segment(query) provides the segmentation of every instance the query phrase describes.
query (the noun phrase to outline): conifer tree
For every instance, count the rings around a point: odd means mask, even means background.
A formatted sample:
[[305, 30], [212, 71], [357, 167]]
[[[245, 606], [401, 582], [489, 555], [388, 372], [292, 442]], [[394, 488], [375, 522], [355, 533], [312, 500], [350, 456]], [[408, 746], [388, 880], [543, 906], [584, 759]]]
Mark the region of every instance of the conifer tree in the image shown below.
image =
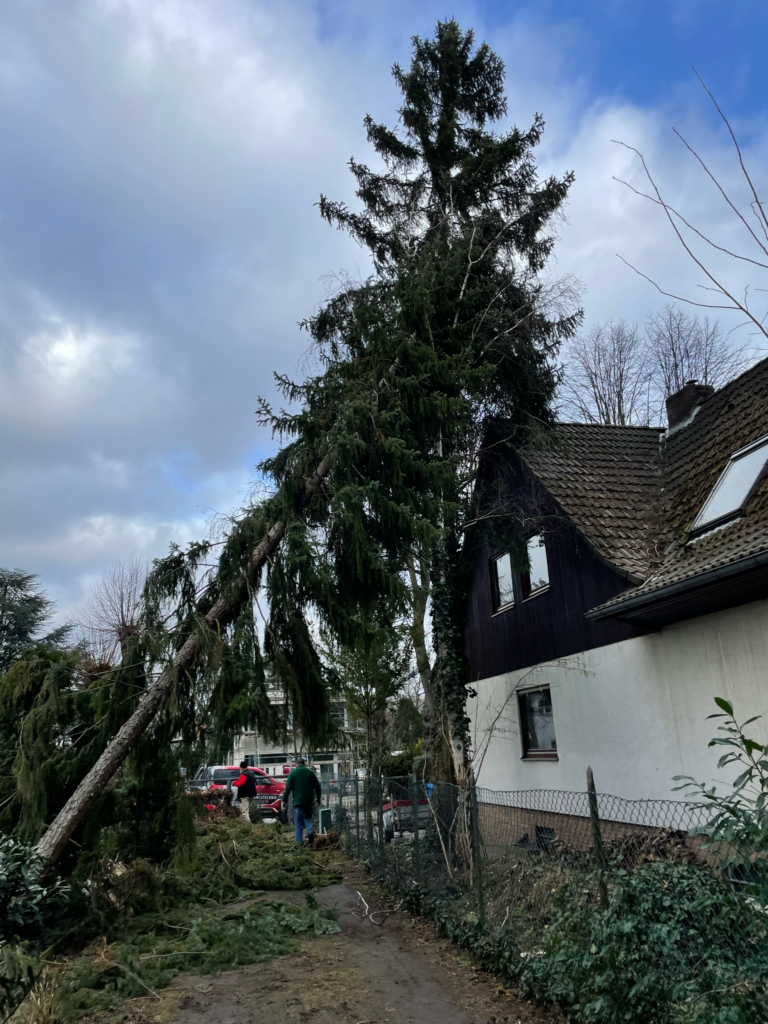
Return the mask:
[[[149, 636], [162, 634], [162, 603], [179, 598], [179, 612], [160, 663], [165, 667], [40, 843], [42, 853], [55, 858], [112, 773], [174, 690], [195, 691], [196, 679], [208, 680], [212, 707], [223, 684], [227, 709], [237, 705], [236, 680], [245, 678], [262, 704], [263, 654], [284, 686], [295, 718], [309, 738], [329, 733], [328, 677], [313, 640], [312, 618], [349, 648], [362, 644], [372, 621], [385, 628], [408, 611], [407, 567], [414, 554], [430, 568], [435, 659], [427, 702], [425, 746], [435, 748], [438, 734], [448, 736], [455, 777], [464, 782], [468, 673], [464, 657], [465, 528], [483, 425], [488, 418], [503, 418], [508, 433], [520, 438], [535, 425], [548, 422], [555, 381], [552, 358], [580, 322], [580, 311], [551, 312], [541, 275], [554, 244], [553, 226], [573, 177], [538, 179], [533, 153], [544, 127], [538, 114], [529, 130], [491, 130], [507, 114], [502, 60], [453, 21], [439, 22], [433, 39], [414, 38], [411, 66], [392, 70], [403, 97], [397, 131], [366, 118], [365, 127], [383, 170], [350, 161], [360, 209], [321, 197], [320, 212], [329, 223], [351, 234], [370, 253], [374, 270], [367, 281], [344, 288], [306, 322], [322, 371], [301, 383], [278, 377], [283, 394], [300, 407], [297, 412], [277, 412], [262, 402], [261, 416], [287, 443], [262, 468], [275, 484], [275, 493], [237, 519], [201, 599], [195, 570], [211, 547], [197, 544], [186, 558], [178, 552], [157, 566], [148, 583]], [[263, 653], [251, 625], [254, 590], [265, 582], [270, 614]]]
[[564, 201], [573, 175], [538, 181], [533, 154], [544, 126], [538, 115], [529, 130], [492, 131], [490, 125], [507, 115], [503, 62], [484, 44], [475, 49], [473, 36], [451, 21], [438, 24], [434, 39], [414, 38], [411, 68], [394, 67], [393, 76], [403, 95], [399, 131], [365, 118], [368, 139], [384, 167], [380, 171], [351, 160], [360, 211], [322, 196], [319, 211], [329, 223], [349, 233], [370, 252], [375, 272], [363, 284], [344, 289], [305, 324], [325, 365], [323, 373], [301, 384], [280, 380], [285, 395], [304, 404], [298, 415], [276, 415], [265, 406], [261, 413], [280, 433], [294, 438], [267, 467], [279, 484], [305, 453], [333, 452], [334, 463], [325, 489], [328, 504], [313, 525], [323, 529], [333, 588], [307, 594], [337, 631], [348, 631], [351, 605], [397, 599], [409, 551], [415, 548], [432, 563], [432, 613], [436, 661], [428, 707], [447, 717], [457, 774], [466, 753], [463, 582], [463, 515], [471, 490], [483, 422], [500, 417], [518, 434], [549, 420], [555, 381], [552, 359], [561, 340], [575, 331], [581, 313], [549, 316], [540, 276], [553, 247], [552, 223]]
[[25, 651], [37, 645], [56, 647], [64, 643], [71, 631], [71, 626], [61, 626], [43, 636], [42, 629], [54, 610], [53, 602], [44, 593], [35, 574], [16, 569], [0, 568], [0, 675], [6, 672], [15, 659]]

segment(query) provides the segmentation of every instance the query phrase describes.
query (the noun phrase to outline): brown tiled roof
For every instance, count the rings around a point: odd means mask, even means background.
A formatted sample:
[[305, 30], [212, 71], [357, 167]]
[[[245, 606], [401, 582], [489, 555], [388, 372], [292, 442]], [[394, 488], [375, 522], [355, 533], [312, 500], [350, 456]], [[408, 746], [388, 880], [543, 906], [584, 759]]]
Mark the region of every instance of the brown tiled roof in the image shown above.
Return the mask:
[[558, 425], [548, 437], [526, 447], [519, 453], [535, 475], [590, 542], [599, 555], [635, 582], [645, 580], [649, 575], [655, 538], [653, 533], [654, 511], [659, 495], [659, 448], [660, 428], [613, 426], [574, 423]]
[[645, 594], [650, 596], [667, 587], [768, 551], [768, 473], [763, 478], [739, 519], [692, 540], [689, 529], [733, 453], [768, 433], [768, 359], [763, 360], [704, 401], [688, 423], [664, 434], [658, 429], [560, 423], [550, 434], [550, 441], [530, 445], [519, 454], [600, 555], [639, 585], [602, 606], [607, 611]]
[[768, 362], [766, 358], [717, 392], [700, 407], [689, 424], [671, 432], [662, 446], [662, 474], [660, 478], [664, 513], [659, 539], [662, 556], [640, 586], [608, 603], [612, 606], [644, 594], [650, 595], [668, 586], [735, 563], [768, 550], [768, 473], [763, 477], [740, 518], [695, 539], [688, 537], [691, 526], [733, 453], [768, 433]]

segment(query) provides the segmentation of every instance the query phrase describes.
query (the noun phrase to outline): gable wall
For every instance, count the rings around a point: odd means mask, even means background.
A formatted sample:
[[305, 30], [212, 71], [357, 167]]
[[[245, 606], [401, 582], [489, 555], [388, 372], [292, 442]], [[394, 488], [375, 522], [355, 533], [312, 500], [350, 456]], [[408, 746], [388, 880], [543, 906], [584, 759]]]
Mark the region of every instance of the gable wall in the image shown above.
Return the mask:
[[475, 560], [469, 585], [466, 640], [472, 680], [480, 679], [642, 635], [648, 629], [615, 621], [591, 622], [584, 617], [587, 611], [618, 595], [632, 585], [595, 555], [584, 538], [558, 511], [552, 500], [520, 464], [512, 459], [507, 469], [507, 494], [503, 499], [507, 510], [514, 508], [519, 521], [527, 526], [517, 528], [520, 536], [535, 532], [540, 527], [545, 536], [550, 582], [550, 590], [521, 602], [518, 585], [514, 608], [494, 614], [490, 559], [505, 548], [483, 546]]

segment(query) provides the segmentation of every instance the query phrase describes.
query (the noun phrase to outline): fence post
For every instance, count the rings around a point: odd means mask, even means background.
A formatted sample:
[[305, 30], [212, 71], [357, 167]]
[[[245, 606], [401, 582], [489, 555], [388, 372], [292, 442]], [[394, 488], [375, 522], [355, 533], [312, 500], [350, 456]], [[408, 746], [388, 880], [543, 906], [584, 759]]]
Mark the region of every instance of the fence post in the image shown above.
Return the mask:
[[478, 903], [478, 916], [481, 929], [485, 924], [483, 846], [479, 820], [479, 812], [474, 774], [470, 775], [469, 806], [472, 855]]
[[587, 767], [587, 790], [593, 840], [593, 845], [599, 870], [598, 883], [602, 908], [607, 910], [609, 903], [608, 894], [605, 876], [608, 865], [602, 835], [599, 816], [597, 794], [592, 769]]
[[355, 773], [354, 780], [355, 812], [356, 832], [356, 846], [358, 859], [361, 855], [360, 828], [359, 797], [359, 777]]
[[415, 878], [419, 881], [421, 880], [421, 862], [419, 828], [419, 793], [418, 780], [416, 774], [409, 774], [409, 784], [413, 821], [413, 865]]
[[385, 877], [385, 852], [383, 811], [382, 807], [383, 801], [383, 777], [380, 775], [378, 779], [377, 807], [378, 829], [378, 838], [380, 862], [380, 866], [382, 877]]

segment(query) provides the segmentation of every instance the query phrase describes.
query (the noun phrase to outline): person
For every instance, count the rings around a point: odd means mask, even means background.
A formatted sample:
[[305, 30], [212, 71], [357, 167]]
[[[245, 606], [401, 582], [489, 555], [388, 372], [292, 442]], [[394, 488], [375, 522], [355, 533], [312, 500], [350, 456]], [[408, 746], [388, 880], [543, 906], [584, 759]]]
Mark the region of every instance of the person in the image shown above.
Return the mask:
[[256, 782], [253, 773], [248, 770], [248, 766], [246, 761], [241, 761], [239, 766], [241, 770], [241, 775], [234, 781], [233, 785], [237, 788], [240, 801], [240, 808], [242, 817], [246, 820], [250, 822], [250, 806], [251, 800], [255, 798], [257, 794]]
[[308, 767], [304, 758], [299, 757], [295, 768], [288, 775], [282, 798], [283, 806], [288, 806], [289, 797], [293, 797], [293, 813], [296, 843], [302, 843], [304, 831], [306, 830], [308, 844], [312, 844], [314, 840], [313, 809], [315, 795], [319, 803], [321, 799], [321, 785], [315, 773]]

